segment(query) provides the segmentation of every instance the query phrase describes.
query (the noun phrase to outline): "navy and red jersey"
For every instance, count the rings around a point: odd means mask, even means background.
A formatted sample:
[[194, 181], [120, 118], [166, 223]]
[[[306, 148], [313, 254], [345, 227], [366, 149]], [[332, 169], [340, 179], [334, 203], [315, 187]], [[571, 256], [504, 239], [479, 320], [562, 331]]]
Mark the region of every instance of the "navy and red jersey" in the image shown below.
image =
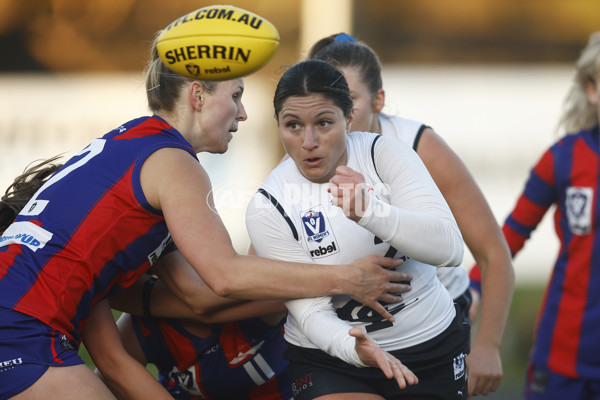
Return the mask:
[[179, 320], [131, 316], [134, 330], [148, 363], [155, 364], [159, 372], [159, 380], [176, 399], [204, 399], [223, 400], [227, 399], [246, 400], [285, 400], [292, 399], [291, 389], [288, 374], [288, 363], [282, 356], [287, 345], [283, 337], [283, 321], [277, 326], [269, 325], [259, 318], [213, 325], [210, 335], [204, 339], [187, 331]]
[[[532, 170], [523, 192], [504, 224], [503, 231], [513, 256], [521, 249], [548, 209], [555, 204], [554, 222], [555, 230], [560, 242], [560, 248], [538, 317], [532, 360], [535, 365], [546, 365], [552, 372], [572, 378], [600, 379], [600, 276], [600, 200], [598, 193], [600, 186], [600, 158], [599, 127], [591, 129], [563, 137], [545, 152]], [[470, 276], [475, 282], [480, 281], [480, 270], [474, 267]]]
[[36, 318], [79, 342], [81, 330], [93, 306], [101, 299], [135, 282], [160, 255], [171, 239], [162, 213], [148, 204], [142, 191], [140, 181], [140, 169], [147, 157], [159, 148], [170, 147], [182, 148], [196, 158], [194, 150], [181, 134], [157, 116], [134, 119], [99, 138], [69, 160], [42, 186], [0, 238], [0, 307], [10, 308]]

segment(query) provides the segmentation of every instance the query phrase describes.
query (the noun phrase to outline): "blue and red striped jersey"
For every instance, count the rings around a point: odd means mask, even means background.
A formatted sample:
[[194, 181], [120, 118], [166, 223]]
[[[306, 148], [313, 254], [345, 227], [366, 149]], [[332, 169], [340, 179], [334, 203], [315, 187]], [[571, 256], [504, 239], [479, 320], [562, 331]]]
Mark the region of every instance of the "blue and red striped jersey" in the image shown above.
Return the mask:
[[[600, 292], [600, 206], [598, 192], [600, 185], [600, 160], [599, 127], [563, 137], [545, 152], [532, 170], [523, 192], [502, 228], [513, 257], [517, 254], [550, 207], [555, 205], [554, 220], [555, 231], [560, 241], [560, 249], [544, 297], [538, 318], [532, 360], [537, 365], [547, 365], [551, 371], [572, 378], [599, 379], [600, 375]], [[471, 280], [480, 281], [480, 272], [476, 265], [471, 272]]]
[[0, 238], [0, 305], [32, 316], [65, 334], [71, 339], [80, 340], [79, 334], [92, 307], [101, 299], [135, 282], [160, 255], [170, 238], [163, 215], [146, 201], [140, 185], [140, 169], [147, 157], [159, 148], [174, 147], [183, 149], [196, 158], [193, 148], [177, 131], [157, 116], [134, 119], [99, 138], [69, 160], [42, 186]]
[[283, 322], [277, 326], [271, 326], [258, 318], [213, 325], [210, 335], [204, 338], [195, 335], [186, 330], [179, 320], [131, 316], [134, 330], [148, 362], [155, 364], [159, 372], [159, 380], [175, 398], [181, 399], [246, 400], [284, 400], [293, 399], [288, 374], [288, 362], [282, 357], [287, 344], [283, 338]]

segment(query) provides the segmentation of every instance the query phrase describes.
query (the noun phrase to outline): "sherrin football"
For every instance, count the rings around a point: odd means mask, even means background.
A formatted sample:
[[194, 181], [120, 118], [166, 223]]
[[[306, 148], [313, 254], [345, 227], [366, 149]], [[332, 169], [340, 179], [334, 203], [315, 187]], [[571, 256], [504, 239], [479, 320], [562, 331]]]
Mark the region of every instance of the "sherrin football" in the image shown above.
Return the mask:
[[177, 73], [195, 79], [220, 81], [244, 76], [253, 73], [262, 67], [271, 59], [279, 45], [279, 34], [274, 25], [256, 14], [231, 5], [215, 5], [199, 9], [175, 20], [164, 29], [157, 39], [157, 50], [162, 61], [168, 68]]

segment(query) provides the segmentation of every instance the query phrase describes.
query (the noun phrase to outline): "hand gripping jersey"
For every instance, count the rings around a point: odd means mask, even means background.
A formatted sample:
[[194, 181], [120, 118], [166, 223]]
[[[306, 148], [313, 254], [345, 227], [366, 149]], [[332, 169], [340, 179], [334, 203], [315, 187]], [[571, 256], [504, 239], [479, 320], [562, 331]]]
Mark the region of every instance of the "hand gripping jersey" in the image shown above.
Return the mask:
[[[398, 137], [410, 146], [416, 151], [423, 131], [428, 127], [420, 122], [396, 116], [380, 113], [378, 116], [381, 128], [381, 134]], [[450, 293], [453, 299], [456, 299], [464, 293], [469, 287], [469, 277], [465, 268], [461, 267], [459, 268], [438, 268], [436, 271], [438, 278]]]
[[283, 326], [270, 326], [259, 318], [255, 318], [234, 322], [213, 325], [210, 336], [203, 338], [194, 335], [185, 329], [179, 320], [140, 317], [132, 316], [132, 322], [136, 335], [148, 362], [156, 365], [159, 372], [159, 379], [176, 399], [254, 400], [288, 400], [292, 398], [288, 374], [288, 363], [282, 356], [287, 345], [283, 337]]
[[[554, 226], [561, 245], [539, 314], [532, 360], [537, 365], [547, 365], [552, 372], [572, 378], [600, 379], [600, 293], [600, 212], [600, 198], [598, 194], [600, 182], [599, 127], [563, 137], [545, 152], [534, 167], [514, 208], [503, 225], [503, 231], [513, 257], [521, 250], [549, 208], [555, 204]], [[479, 272], [475, 265], [470, 276], [477, 280]]]
[[[404, 302], [397, 304], [387, 304], [386, 308], [397, 318], [393, 325], [367, 307], [345, 296], [293, 300], [286, 303], [290, 312], [285, 331], [286, 340], [297, 346], [320, 349], [351, 363], [362, 365], [354, 350], [353, 339], [347, 333], [351, 326], [363, 326], [384, 350], [397, 350], [416, 345], [434, 337], [446, 329], [455, 315], [453, 301], [436, 276], [436, 265], [458, 265], [462, 259], [463, 242], [451, 213], [425, 167], [412, 149], [397, 139], [364, 132], [353, 132], [347, 136], [348, 166], [364, 175], [369, 188], [379, 199], [370, 198], [369, 208], [383, 206], [381, 216], [375, 210], [371, 218], [363, 217], [360, 225], [345, 217], [341, 209], [332, 204], [327, 184], [312, 183], [301, 175], [292, 159], [285, 160], [268, 176], [261, 189], [249, 204], [246, 221], [251, 240], [258, 254], [270, 258], [325, 264], [345, 264], [370, 255], [387, 256], [406, 259], [399, 268], [412, 274], [412, 290], [402, 294]], [[369, 227], [370, 221], [384, 222], [393, 232], [378, 229], [377, 223]], [[362, 227], [363, 219], [368, 228]], [[428, 260], [428, 264], [416, 260]], [[371, 231], [380, 232], [380, 237]]]
[[165, 147], [182, 148], [196, 158], [193, 148], [176, 130], [158, 117], [143, 117], [129, 122], [95, 140], [78, 154], [73, 157], [42, 186], [0, 238], [0, 305], [32, 316], [65, 334], [71, 339], [80, 340], [79, 333], [93, 306], [101, 299], [135, 282], [160, 255], [170, 238], [162, 213], [149, 205], [142, 192], [139, 177], [142, 164], [151, 153]]

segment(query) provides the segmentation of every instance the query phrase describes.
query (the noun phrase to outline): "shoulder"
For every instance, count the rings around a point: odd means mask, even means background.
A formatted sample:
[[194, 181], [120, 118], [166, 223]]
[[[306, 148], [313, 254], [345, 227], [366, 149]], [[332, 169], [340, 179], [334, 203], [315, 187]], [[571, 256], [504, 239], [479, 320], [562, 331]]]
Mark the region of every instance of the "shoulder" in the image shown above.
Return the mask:
[[283, 215], [287, 214], [284, 208], [291, 195], [285, 192], [301, 183], [300, 175], [292, 159], [288, 158], [275, 167], [258, 188], [254, 195], [249, 202], [246, 215], [248, 224], [249, 220], [260, 216], [263, 223], [268, 213], [268, 218], [272, 218], [272, 214], [264, 211], [269, 210], [274, 207]]
[[274, 168], [265, 179], [260, 188], [270, 193], [275, 194], [281, 191], [286, 183], [297, 182], [301, 176], [298, 172], [293, 160], [291, 158], [287, 158]]
[[375, 133], [369, 132], [354, 131], [347, 135], [347, 147], [369, 147], [382, 136]]
[[577, 143], [582, 141], [592, 147], [596, 148], [597, 139], [593, 136], [589, 130], [585, 130], [572, 134], [567, 134], [561, 137], [553, 143], [547, 151], [556, 154], [564, 154], [569, 153], [573, 151], [576, 144]]
[[382, 135], [387, 136], [396, 136], [412, 144], [416, 136], [427, 126], [423, 122], [398, 116], [393, 116], [388, 114], [380, 113], [379, 117], [382, 130]]

